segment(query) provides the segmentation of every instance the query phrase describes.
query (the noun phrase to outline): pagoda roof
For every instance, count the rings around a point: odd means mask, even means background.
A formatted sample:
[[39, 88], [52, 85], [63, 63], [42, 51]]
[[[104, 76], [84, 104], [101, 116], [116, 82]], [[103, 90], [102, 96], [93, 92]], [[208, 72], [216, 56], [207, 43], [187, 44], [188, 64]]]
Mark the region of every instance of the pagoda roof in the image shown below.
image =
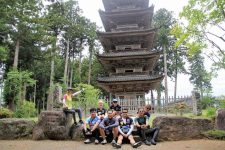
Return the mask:
[[109, 53], [97, 54], [98, 59], [105, 69], [114, 74], [115, 72], [115, 68], [119, 68], [123, 67], [127, 68], [128, 67], [141, 67], [145, 68], [146, 71], [151, 71], [154, 69], [155, 65], [159, 58], [161, 53], [163, 52], [159, 51], [155, 51], [137, 50], [139, 51], [135, 51], [117, 52], [118, 53], [111, 52]]
[[134, 9], [141, 8], [147, 8], [149, 5], [149, 0], [102, 0], [103, 2], [104, 7], [106, 11], [115, 11], [123, 9], [131, 9], [134, 8], [132, 9], [136, 8]]
[[133, 43], [137, 44], [141, 44], [141, 48], [153, 49], [153, 44], [156, 29], [149, 29], [147, 30], [139, 30], [129, 31], [111, 32], [97, 32], [97, 34], [105, 50], [106, 51], [110, 50], [114, 50], [116, 45], [129, 45]]
[[126, 51], [112, 52], [100, 54], [97, 54], [97, 57], [104, 59], [105, 58], [112, 58], [117, 57], [115, 58], [120, 57], [117, 59], [121, 59], [121, 57], [127, 57], [132, 58], [136, 56], [140, 56], [145, 57], [153, 56], [153, 57], [161, 54], [162, 53], [161, 51], [157, 51], [143, 50], [133, 50], [131, 51]]
[[105, 77], [101, 77], [97, 79], [98, 83], [98, 85], [104, 89], [108, 92], [115, 94], [115, 93], [124, 92], [147, 92], [150, 90], [156, 89], [160, 84], [164, 77], [163, 75], [134, 75], [130, 76], [117, 76]]
[[152, 81], [163, 78], [163, 76], [161, 75], [153, 75], [155, 76], [147, 75], [132, 75], [130, 76], [119, 76], [103, 77], [99, 77], [97, 80], [97, 81], [106, 83], [117, 82], [123, 82], [138, 81]]
[[119, 25], [136, 24], [140, 27], [146, 28], [150, 28], [154, 11], [154, 6], [152, 6], [150, 7], [145, 9], [137, 10], [128, 10], [117, 12], [105, 12], [101, 10], [99, 10], [99, 13], [103, 23], [104, 27], [106, 31], [111, 31], [111, 29], [117, 30], [116, 29], [118, 24]]

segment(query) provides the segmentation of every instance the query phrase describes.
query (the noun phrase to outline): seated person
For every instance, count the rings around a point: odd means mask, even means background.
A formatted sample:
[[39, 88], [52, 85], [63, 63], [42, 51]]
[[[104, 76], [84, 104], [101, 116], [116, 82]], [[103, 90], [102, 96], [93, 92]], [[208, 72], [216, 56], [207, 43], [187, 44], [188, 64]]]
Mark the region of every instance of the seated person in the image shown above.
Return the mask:
[[[113, 102], [111, 106], [110, 105], [110, 109], [114, 110], [114, 116], [115, 116], [117, 117], [115, 118], [120, 118], [121, 107], [118, 103], [118, 100], [117, 99], [113, 99]], [[119, 117], [118, 117], [118, 116], [119, 116]]]
[[100, 128], [100, 133], [103, 138], [103, 141], [100, 143], [105, 144], [107, 143], [106, 139], [106, 135], [104, 134], [107, 134], [107, 136], [110, 136], [110, 132], [111, 133], [113, 134], [113, 138], [112, 143], [116, 143], [116, 139], [118, 135], [118, 121], [117, 119], [113, 117], [113, 110], [109, 109], [107, 112], [108, 116], [105, 118], [103, 120], [100, 124], [99, 126]]
[[79, 121], [82, 125], [82, 122], [83, 124], [81, 111], [80, 109], [76, 109], [72, 107], [72, 96], [75, 96], [81, 93], [82, 91], [83, 93], [83, 88], [82, 90], [75, 93], [73, 93], [73, 89], [72, 88], [68, 88], [67, 91], [68, 92], [64, 95], [63, 100], [63, 111], [67, 114], [69, 113], [73, 114], [74, 124], [77, 125], [75, 114], [75, 112], [77, 112], [79, 117]]
[[135, 142], [134, 137], [133, 139], [132, 132], [134, 127], [132, 117], [131, 119], [128, 115], [128, 109], [123, 109], [122, 112], [122, 118], [121, 118], [118, 120], [119, 124], [118, 128], [119, 132], [118, 140], [117, 143], [112, 143], [113, 147], [120, 148], [121, 148], [121, 145], [124, 138], [129, 139], [130, 142], [133, 148], [136, 148], [142, 145], [142, 144], [141, 140], [140, 142]]
[[144, 115], [147, 116], [148, 120], [150, 117], [151, 106], [152, 105], [148, 104], [146, 106], [145, 104], [144, 111]]
[[[99, 131], [98, 126], [100, 122], [99, 116], [98, 118], [96, 114], [96, 110], [95, 108], [91, 108], [90, 111], [90, 117], [88, 118], [87, 119], [85, 123], [84, 122], [84, 126], [83, 133], [86, 139], [84, 142], [86, 144], [92, 143], [91, 142], [91, 138], [94, 137], [95, 139], [95, 144], [98, 144], [99, 142]], [[89, 128], [87, 127], [88, 125], [89, 127]]]
[[[138, 131], [140, 137], [142, 137], [142, 139], [146, 145], [152, 145], [150, 144], [156, 145], [156, 142], [155, 141], [157, 137], [159, 132], [159, 128], [148, 128], [149, 126], [148, 124], [148, 120], [147, 116], [144, 115], [144, 110], [143, 108], [139, 108], [138, 111], [138, 117], [135, 118], [135, 126], [137, 127], [137, 131]], [[152, 137], [151, 139], [151, 135], [153, 135]]]
[[101, 100], [99, 100], [98, 105], [97, 112], [97, 116], [101, 119], [99, 120], [103, 120], [106, 114], [106, 109], [104, 108], [103, 107], [104, 102]]

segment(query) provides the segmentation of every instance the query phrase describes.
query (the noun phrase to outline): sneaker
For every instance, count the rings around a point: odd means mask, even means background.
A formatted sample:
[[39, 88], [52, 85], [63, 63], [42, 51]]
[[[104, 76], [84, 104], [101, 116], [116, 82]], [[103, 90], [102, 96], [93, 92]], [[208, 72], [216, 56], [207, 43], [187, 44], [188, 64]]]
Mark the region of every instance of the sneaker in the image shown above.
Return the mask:
[[122, 148], [120, 147], [122, 146], [117, 143], [112, 143], [112, 146], [116, 148]]
[[131, 146], [134, 148], [136, 148], [142, 145], [142, 142], [140, 141], [135, 143]]
[[152, 145], [156, 145], [156, 143], [154, 139], [152, 139], [151, 142]]
[[74, 122], [75, 127], [77, 124], [77, 122]]
[[83, 124], [85, 123], [81, 120], [79, 120], [80, 125], [81, 124]]
[[89, 139], [87, 139], [83, 142], [86, 144], [92, 143], [91, 142], [91, 140]]
[[107, 142], [105, 138], [101, 143], [101, 144], [105, 145], [103, 144], [107, 144]]
[[117, 142], [113, 139], [111, 142], [111, 144], [112, 144]]
[[150, 146], [151, 144], [152, 143], [147, 140], [144, 141], [145, 144]]
[[99, 142], [96, 138], [95, 140], [95, 144], [99, 144]]

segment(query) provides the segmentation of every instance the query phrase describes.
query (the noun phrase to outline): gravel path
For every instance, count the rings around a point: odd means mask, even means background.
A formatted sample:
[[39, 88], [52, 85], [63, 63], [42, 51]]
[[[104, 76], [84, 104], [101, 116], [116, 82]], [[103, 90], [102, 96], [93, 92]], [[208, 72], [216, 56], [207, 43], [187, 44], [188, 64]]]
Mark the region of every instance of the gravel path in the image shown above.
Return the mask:
[[[2, 140], [1, 142], [0, 140], [0, 150], [111, 150], [115, 149], [109, 144], [105, 145], [96, 145], [92, 144], [86, 145], [82, 143], [84, 142], [66, 141], [48, 141], [50, 140], [42, 141], [19, 140], [13, 141], [6, 141]], [[167, 142], [163, 142], [159, 143], [155, 146], [150, 146], [150, 147], [143, 145], [137, 149], [146, 150], [150, 150], [148, 149], [155, 150], [225, 150], [225, 141], [204, 140], [190, 140], [192, 141], [187, 141]], [[121, 150], [127, 150], [134, 149], [128, 144], [127, 144], [122, 146]]]

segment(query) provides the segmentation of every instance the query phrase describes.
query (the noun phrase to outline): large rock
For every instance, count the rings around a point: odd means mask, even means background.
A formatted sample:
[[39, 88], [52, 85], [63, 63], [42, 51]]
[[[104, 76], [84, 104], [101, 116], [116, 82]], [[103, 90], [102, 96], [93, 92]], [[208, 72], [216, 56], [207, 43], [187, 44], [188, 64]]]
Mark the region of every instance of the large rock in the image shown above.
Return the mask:
[[11, 118], [7, 118], [5, 119], [0, 119], [0, 140], [10, 140], [14, 139], [29, 138], [31, 137], [33, 128], [34, 128], [35, 122], [30, 120], [21, 119]]
[[77, 126], [73, 125], [71, 128], [71, 136], [72, 140], [76, 140], [77, 141], [83, 139], [84, 139], [83, 130], [82, 132], [83, 126]]
[[218, 111], [217, 109], [215, 124], [215, 128], [221, 130], [225, 130], [225, 109], [219, 109]]
[[35, 127], [33, 131], [33, 139], [36, 140], [50, 139], [55, 140], [61, 140], [70, 139], [71, 137], [70, 132], [72, 124], [72, 115], [68, 113], [67, 117], [63, 111], [45, 111], [40, 114], [38, 123]]
[[153, 122], [153, 126], [155, 127], [159, 127], [160, 129], [159, 136], [159, 140], [162, 141], [168, 141], [181, 140], [198, 139], [203, 138], [202, 132], [213, 129], [214, 127], [213, 123], [211, 120], [203, 119], [193, 119], [182, 117], [157, 117]]

